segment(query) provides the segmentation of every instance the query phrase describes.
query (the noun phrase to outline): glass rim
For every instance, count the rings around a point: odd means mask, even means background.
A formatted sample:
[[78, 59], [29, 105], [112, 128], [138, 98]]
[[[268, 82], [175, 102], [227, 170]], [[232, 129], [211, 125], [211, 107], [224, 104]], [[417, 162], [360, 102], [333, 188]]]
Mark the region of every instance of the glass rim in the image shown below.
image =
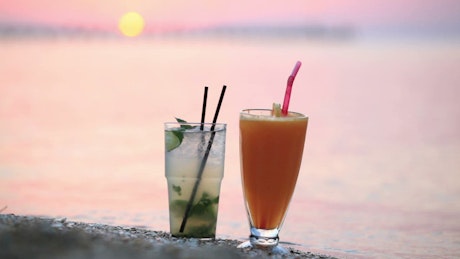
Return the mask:
[[171, 125], [175, 124], [180, 125], [213, 125], [220, 126], [227, 125], [227, 123], [217, 122], [216, 123], [208, 122], [200, 123], [202, 122], [176, 122], [173, 121], [169, 122], [164, 122], [164, 125]]
[[209, 132], [213, 131], [216, 132], [223, 131], [227, 129], [227, 123], [217, 123], [207, 122], [203, 123], [199, 122], [164, 122], [164, 129], [165, 131], [169, 131], [174, 130], [180, 128], [184, 125], [188, 125], [194, 127], [198, 127], [203, 126], [203, 130], [197, 131], [190, 131], [186, 130], [185, 132], [191, 132], [189, 133], [198, 132]]
[[[269, 117], [274, 117], [271, 115], [272, 109], [262, 108], [250, 108], [248, 109], [244, 109], [240, 111], [240, 115], [248, 116], [252, 116]], [[303, 114], [303, 113], [291, 111], [288, 111], [288, 113], [293, 115], [295, 116], [283, 117], [275, 117], [278, 119], [304, 119], [304, 118], [308, 119], [308, 116]], [[269, 114], [256, 114], [250, 113], [250, 111], [269, 112], [271, 113]]]

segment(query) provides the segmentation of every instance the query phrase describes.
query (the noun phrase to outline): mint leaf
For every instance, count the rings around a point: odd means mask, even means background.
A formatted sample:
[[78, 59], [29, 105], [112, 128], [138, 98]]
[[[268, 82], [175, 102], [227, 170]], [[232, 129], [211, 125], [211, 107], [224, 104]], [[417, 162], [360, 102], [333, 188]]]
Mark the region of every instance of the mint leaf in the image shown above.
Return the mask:
[[172, 185], [173, 191], [176, 192], [180, 197], [181, 195], [181, 186]]
[[188, 122], [184, 120], [179, 118], [175, 117], [176, 121], [180, 123], [186, 123]]
[[[214, 237], [217, 219], [217, 212], [215, 208], [215, 204], [217, 204], [219, 200], [219, 196], [215, 197], [211, 197], [208, 193], [203, 193], [201, 197], [197, 203], [192, 206], [189, 216], [190, 221], [184, 233], [180, 233], [181, 236], [188, 237]], [[179, 199], [171, 202], [170, 207], [170, 213], [176, 217], [183, 217], [188, 203], [188, 201]], [[173, 185], [173, 189], [178, 189], [181, 187]]]
[[181, 124], [180, 128], [186, 130], [188, 129], [192, 129], [196, 127], [197, 126], [192, 126], [187, 124], [187, 121], [184, 120], [179, 118], [175, 117], [176, 121]]
[[194, 237], [215, 237], [215, 234], [216, 222], [209, 222], [209, 224], [205, 224], [198, 226], [194, 227], [190, 227], [189, 231], [187, 232], [191, 233], [187, 236]]
[[198, 202], [192, 207], [191, 211], [191, 215], [198, 217], [202, 219], [210, 220], [214, 220], [217, 216], [217, 214], [214, 208], [213, 204], [217, 204], [216, 199], [218, 202], [218, 197], [211, 199], [209, 194], [205, 192], [202, 195], [202, 196]]
[[[217, 213], [214, 205], [219, 203], [219, 196], [213, 198], [206, 192], [202, 194], [200, 199], [197, 203], [193, 205], [190, 211], [189, 217], [197, 218], [203, 220], [215, 221], [217, 217]], [[188, 201], [184, 200], [173, 200], [170, 205], [171, 212], [177, 215], [182, 215], [185, 211]], [[180, 187], [173, 185], [173, 191], [179, 191]]]

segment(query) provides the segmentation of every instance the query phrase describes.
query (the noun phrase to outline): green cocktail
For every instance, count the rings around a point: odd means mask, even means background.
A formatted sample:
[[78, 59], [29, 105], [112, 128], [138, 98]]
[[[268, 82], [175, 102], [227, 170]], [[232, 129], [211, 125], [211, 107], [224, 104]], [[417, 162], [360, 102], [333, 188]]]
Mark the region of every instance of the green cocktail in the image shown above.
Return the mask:
[[216, 123], [172, 123], [165, 123], [165, 173], [168, 184], [170, 231], [173, 236], [181, 237], [210, 238], [215, 237], [221, 181], [223, 177], [224, 169], [226, 124]]

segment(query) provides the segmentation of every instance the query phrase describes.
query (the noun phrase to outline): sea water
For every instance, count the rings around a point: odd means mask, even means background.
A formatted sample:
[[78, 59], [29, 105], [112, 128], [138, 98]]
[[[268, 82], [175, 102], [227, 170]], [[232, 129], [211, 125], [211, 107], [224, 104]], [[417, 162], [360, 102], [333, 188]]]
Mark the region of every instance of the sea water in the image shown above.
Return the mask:
[[146, 227], [155, 230], [169, 231], [167, 192], [164, 175], [164, 157], [163, 122], [179, 117], [191, 121], [200, 120], [203, 86], [209, 86], [207, 122], [211, 121], [222, 85], [228, 86], [218, 121], [227, 123], [226, 163], [219, 204], [218, 237], [247, 240], [248, 226], [242, 195], [239, 164], [238, 115], [243, 108], [270, 108], [273, 102], [282, 102], [287, 79], [297, 59], [303, 62], [295, 81], [290, 104], [291, 109], [310, 115], [309, 130], [298, 181], [280, 236], [281, 240], [301, 250], [354, 258], [454, 258], [460, 256], [460, 206], [458, 202], [460, 195], [460, 103], [457, 98], [460, 94], [460, 48], [456, 41], [361, 41], [357, 39], [342, 41], [307, 39], [158, 39], [154, 38], [137, 40], [36, 38], [0, 40], [0, 208], [7, 207], [2, 213], [43, 215], [81, 221]]

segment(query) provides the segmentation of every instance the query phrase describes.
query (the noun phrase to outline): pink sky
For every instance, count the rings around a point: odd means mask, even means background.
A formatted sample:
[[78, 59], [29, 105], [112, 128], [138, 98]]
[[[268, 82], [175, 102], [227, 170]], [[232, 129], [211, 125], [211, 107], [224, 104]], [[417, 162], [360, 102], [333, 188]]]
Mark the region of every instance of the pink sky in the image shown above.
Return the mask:
[[225, 24], [284, 24], [299, 24], [315, 22], [330, 25], [339, 25], [346, 24], [360, 27], [379, 26], [417, 25], [426, 26], [460, 26], [460, 0], [402, 0], [398, 1], [376, 0], [306, 0], [276, 1], [256, 0], [250, 1], [236, 0], [232, 1], [216, 0], [197, 0], [193, 1], [185, 0], [99, 0], [95, 1], [87, 0], [14, 0], [14, 1], [0, 1], [0, 20], [26, 21], [64, 25], [98, 27], [115, 27], [120, 16], [124, 13], [130, 11], [136, 11], [144, 15], [148, 27], [175, 26], [185, 26], [189, 27]]

